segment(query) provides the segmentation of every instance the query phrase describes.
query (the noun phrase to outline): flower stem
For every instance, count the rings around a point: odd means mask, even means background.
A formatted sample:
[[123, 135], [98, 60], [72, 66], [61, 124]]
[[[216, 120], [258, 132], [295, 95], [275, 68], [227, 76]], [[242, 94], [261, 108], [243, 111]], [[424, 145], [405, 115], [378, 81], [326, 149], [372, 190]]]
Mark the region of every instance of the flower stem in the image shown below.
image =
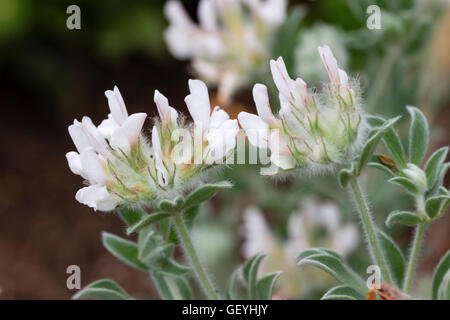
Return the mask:
[[219, 300], [219, 297], [216, 292], [213, 286], [211, 281], [208, 276], [201, 263], [195, 248], [190, 237], [188, 230], [184, 222], [181, 214], [177, 212], [174, 216], [173, 220], [181, 243], [185, 251], [189, 258], [200, 285], [209, 299], [214, 300]]
[[356, 177], [351, 178], [351, 188], [360, 216], [368, 241], [369, 248], [372, 254], [372, 258], [376, 264], [380, 267], [381, 273], [383, 280], [389, 283], [393, 283], [389, 271], [380, 243], [377, 236], [375, 227], [371, 217], [371, 214], [367, 203], [363, 195], [359, 184]]
[[421, 223], [416, 226], [415, 233], [412, 245], [409, 259], [405, 278], [403, 286], [403, 290], [405, 293], [409, 292], [413, 277], [418, 258], [419, 253], [422, 239], [425, 227], [425, 223]]

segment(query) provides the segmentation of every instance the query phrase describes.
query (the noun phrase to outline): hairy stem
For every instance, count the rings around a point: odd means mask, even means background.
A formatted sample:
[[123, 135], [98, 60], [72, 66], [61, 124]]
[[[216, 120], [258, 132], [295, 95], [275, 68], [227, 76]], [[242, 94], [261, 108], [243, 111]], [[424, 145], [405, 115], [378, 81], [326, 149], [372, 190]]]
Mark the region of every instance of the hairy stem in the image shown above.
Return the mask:
[[409, 292], [414, 274], [415, 268], [417, 263], [423, 235], [425, 227], [424, 223], [416, 225], [415, 233], [412, 245], [408, 263], [406, 274], [403, 286], [403, 290], [406, 294]]
[[190, 237], [189, 232], [183, 220], [183, 216], [179, 213], [175, 214], [173, 220], [181, 243], [185, 251], [189, 258], [200, 285], [209, 299], [214, 300], [219, 300], [219, 297], [216, 292], [213, 286], [211, 281], [208, 276], [201, 263], [195, 248]]
[[363, 195], [359, 184], [356, 177], [351, 178], [351, 190], [353, 194], [360, 216], [368, 242], [369, 248], [375, 263], [380, 269], [383, 280], [389, 283], [392, 283], [392, 279], [379, 241], [377, 236], [375, 227], [371, 217], [371, 214], [367, 203]]

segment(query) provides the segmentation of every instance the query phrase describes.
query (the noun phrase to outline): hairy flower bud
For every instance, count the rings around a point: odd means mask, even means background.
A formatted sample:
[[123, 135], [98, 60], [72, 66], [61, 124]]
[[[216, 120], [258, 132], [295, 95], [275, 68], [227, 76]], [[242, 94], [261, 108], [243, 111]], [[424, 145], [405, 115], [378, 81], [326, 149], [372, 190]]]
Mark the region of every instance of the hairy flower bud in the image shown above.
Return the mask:
[[[306, 83], [300, 78], [294, 80], [290, 78], [282, 58], [270, 62], [273, 79], [278, 90], [281, 108], [277, 118], [273, 115], [269, 103], [269, 98], [265, 86], [260, 84], [255, 85], [253, 93], [258, 112], [258, 116], [245, 112], [241, 112], [238, 117], [241, 125], [246, 132], [251, 144], [260, 148], [269, 148], [271, 152], [271, 162], [277, 167], [285, 171], [297, 168], [325, 169], [348, 160], [363, 135], [363, 114], [359, 104], [359, 90], [357, 81], [349, 78], [345, 72], [338, 68], [337, 62], [328, 46], [319, 47], [319, 53], [329, 75], [330, 82], [319, 94], [308, 90]], [[280, 171], [276, 169], [268, 172], [269, 175]]]

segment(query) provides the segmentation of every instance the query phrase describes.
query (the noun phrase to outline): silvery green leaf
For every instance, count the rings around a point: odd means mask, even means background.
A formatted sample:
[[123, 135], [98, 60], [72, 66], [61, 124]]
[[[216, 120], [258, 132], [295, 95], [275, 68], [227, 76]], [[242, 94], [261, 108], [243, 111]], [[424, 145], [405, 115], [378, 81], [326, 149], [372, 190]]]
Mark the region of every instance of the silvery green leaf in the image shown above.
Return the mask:
[[102, 279], [91, 283], [87, 286], [76, 293], [71, 299], [89, 298], [93, 298], [107, 300], [124, 300], [133, 299], [130, 295], [115, 282], [109, 279]]
[[181, 196], [177, 196], [176, 198], [171, 201], [172, 200], [163, 200], [159, 203], [158, 207], [160, 211], [168, 213], [176, 213], [182, 210], [185, 202], [183, 198]]
[[236, 291], [236, 284], [238, 276], [239, 276], [240, 268], [234, 270], [230, 278], [227, 286], [227, 290], [226, 294], [227, 300], [236, 300], [235, 289]]
[[279, 271], [277, 272], [273, 272], [266, 275], [262, 277], [257, 281], [256, 286], [257, 291], [258, 295], [258, 299], [265, 300], [271, 300], [272, 296], [273, 288], [277, 280], [282, 273], [283, 272]]
[[362, 300], [366, 297], [355, 290], [353, 288], [346, 285], [338, 285], [340, 286], [333, 287], [322, 296], [321, 300]]
[[445, 189], [446, 188], [442, 186], [447, 172], [450, 167], [450, 162], [449, 162], [442, 164], [442, 165], [436, 182], [427, 193], [426, 195], [427, 197], [434, 196], [442, 194], [440, 189], [444, 188]]
[[386, 258], [386, 262], [388, 266], [391, 275], [397, 287], [401, 287], [403, 283], [404, 276], [405, 270], [405, 259], [403, 254], [401, 250], [393, 240], [385, 233], [379, 229], [377, 229], [377, 233], [380, 244]]
[[443, 279], [439, 287], [438, 292], [438, 300], [450, 300], [450, 270], [448, 270]]
[[191, 270], [190, 267], [185, 266], [177, 262], [171, 258], [167, 258], [159, 264], [159, 268], [161, 272], [177, 276], [181, 276], [186, 274], [187, 273]]
[[187, 281], [182, 277], [167, 275], [162, 273], [158, 271], [152, 271], [150, 274], [161, 298], [165, 300], [188, 300], [192, 299], [192, 294], [191, 289]]
[[398, 176], [387, 180], [391, 183], [398, 185], [404, 189], [405, 191], [414, 196], [416, 196], [418, 192], [418, 190], [414, 182], [407, 178]]
[[326, 272], [332, 276], [338, 281], [351, 287], [361, 294], [363, 295], [367, 292], [367, 288], [365, 283], [363, 279], [359, 277], [356, 273], [347, 266], [340, 257], [336, 257], [336, 254], [330, 254], [325, 251], [321, 251], [323, 252], [306, 256], [302, 255], [299, 256], [303, 256], [298, 263], [298, 265], [308, 265], [316, 267]]
[[388, 129], [396, 123], [401, 117], [392, 118], [386, 121], [379, 127], [373, 128], [369, 133], [369, 137], [370, 137], [361, 150], [357, 168], [356, 175], [359, 175], [363, 169], [370, 160], [379, 142], [383, 137]]
[[186, 197], [184, 207], [186, 209], [195, 206], [199, 205], [213, 197], [219, 190], [231, 188], [233, 185], [226, 181], [222, 181], [215, 184], [207, 184], [200, 187], [193, 191]]
[[367, 165], [370, 167], [372, 167], [380, 170], [386, 173], [391, 176], [393, 176], [395, 175], [393, 171], [386, 166], [380, 163], [376, 162], [369, 162]]
[[425, 207], [426, 212], [430, 219], [433, 219], [439, 217], [446, 209], [450, 201], [450, 196], [448, 195], [444, 195], [442, 196], [438, 196], [429, 198], [426, 200]]
[[136, 244], [130, 241], [121, 238], [112, 234], [106, 232], [102, 232], [102, 238], [103, 244], [108, 251], [118, 259], [135, 268], [142, 271], [147, 271], [149, 268], [138, 259], [138, 248]]
[[429, 140], [429, 129], [428, 122], [424, 114], [417, 107], [408, 106], [407, 109], [410, 114], [411, 118], [411, 123], [409, 133], [409, 161], [419, 166], [422, 162], [426, 154], [428, 148]]
[[418, 224], [423, 222], [422, 218], [417, 214], [413, 212], [405, 211], [394, 211], [390, 213], [386, 219], [385, 224], [390, 228], [394, 225], [392, 224], [398, 223], [407, 226], [414, 226]]
[[133, 207], [121, 207], [118, 211], [120, 216], [125, 223], [130, 226], [135, 224], [142, 219], [142, 217], [146, 214], [141, 208]]
[[438, 297], [439, 289], [441, 285], [444, 281], [445, 275], [449, 272], [450, 268], [450, 250], [446, 252], [446, 254], [442, 258], [435, 269], [433, 276], [432, 285], [432, 299], [437, 301]]
[[319, 254], [327, 254], [331, 255], [340, 260], [343, 261], [339, 254], [334, 251], [327, 248], [321, 247], [318, 247], [314, 248], [309, 248], [302, 251], [297, 255], [296, 260], [300, 260], [304, 258], [306, 258], [312, 255]]
[[141, 231], [144, 228], [148, 226], [158, 222], [171, 216], [171, 214], [163, 212], [158, 212], [160, 213], [153, 213], [144, 217], [139, 221], [138, 222], [127, 229], [127, 235], [129, 235], [132, 233]]
[[426, 164], [424, 169], [427, 179], [427, 184], [430, 190], [433, 186], [434, 186], [438, 179], [439, 174], [442, 166], [446, 158], [448, 151], [448, 147], [444, 147], [439, 149], [431, 155]]

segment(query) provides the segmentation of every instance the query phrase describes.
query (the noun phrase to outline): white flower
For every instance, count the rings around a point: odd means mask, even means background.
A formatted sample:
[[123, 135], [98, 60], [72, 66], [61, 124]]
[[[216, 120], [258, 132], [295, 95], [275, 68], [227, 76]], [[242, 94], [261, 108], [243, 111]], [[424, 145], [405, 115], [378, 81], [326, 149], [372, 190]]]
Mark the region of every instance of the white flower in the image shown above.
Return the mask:
[[[345, 72], [338, 68], [336, 60], [328, 47], [319, 47], [319, 52], [330, 76], [331, 86], [323, 88], [323, 95], [309, 91], [306, 83], [302, 78], [291, 79], [282, 58], [270, 61], [270, 66], [274, 82], [279, 92], [279, 97], [281, 108], [277, 117], [271, 111], [267, 89], [264, 85], [256, 84], [253, 90], [253, 95], [258, 115], [241, 112], [238, 117], [240, 124], [246, 133], [250, 143], [259, 148], [268, 148], [271, 152], [271, 163], [285, 171], [297, 168], [326, 169], [345, 160], [359, 142], [364, 129], [362, 125], [362, 113], [358, 105], [357, 86], [356, 82], [350, 80]], [[274, 170], [270, 174], [279, 173]]]
[[271, 40], [277, 29], [286, 18], [287, 0], [201, 0], [198, 7], [198, 16], [199, 24], [194, 23], [184, 9], [179, 1], [172, 0], [167, 2], [164, 11], [170, 24], [165, 33], [165, 39], [172, 54], [179, 59], [192, 59], [192, 65], [195, 73], [204, 80], [218, 86], [218, 97], [226, 103], [236, 90], [250, 82], [252, 75], [264, 72], [265, 66], [261, 63], [269, 58]]
[[95, 210], [104, 211], [111, 211], [117, 206], [118, 202], [116, 197], [114, 197], [110, 194], [105, 186], [98, 184], [92, 185], [81, 189], [76, 193], [76, 197], [77, 201], [90, 207]]

